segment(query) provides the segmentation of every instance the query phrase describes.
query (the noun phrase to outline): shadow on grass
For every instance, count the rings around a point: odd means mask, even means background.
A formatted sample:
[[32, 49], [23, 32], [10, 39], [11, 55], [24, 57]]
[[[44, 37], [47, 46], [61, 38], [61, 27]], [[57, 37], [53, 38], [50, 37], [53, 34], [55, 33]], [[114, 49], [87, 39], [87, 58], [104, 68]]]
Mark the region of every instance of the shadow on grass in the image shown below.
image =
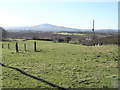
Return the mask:
[[36, 52], [43, 52], [41, 51], [37, 51], [39, 50], [35, 51]]
[[20, 53], [31, 52], [42, 52], [42, 50], [33, 51], [29, 50], [23, 50], [25, 51], [19, 50], [19, 52], [14, 52], [16, 53]]
[[23, 71], [17, 68], [12, 67], [4, 65], [5, 64], [0, 63], [1, 66], [9, 68], [14, 69], [20, 72], [25, 75], [37, 80], [44, 82], [53, 87], [57, 87], [58, 89], [67, 90], [67, 89], [56, 85], [44, 80], [31, 75], [26, 73], [26, 72]]

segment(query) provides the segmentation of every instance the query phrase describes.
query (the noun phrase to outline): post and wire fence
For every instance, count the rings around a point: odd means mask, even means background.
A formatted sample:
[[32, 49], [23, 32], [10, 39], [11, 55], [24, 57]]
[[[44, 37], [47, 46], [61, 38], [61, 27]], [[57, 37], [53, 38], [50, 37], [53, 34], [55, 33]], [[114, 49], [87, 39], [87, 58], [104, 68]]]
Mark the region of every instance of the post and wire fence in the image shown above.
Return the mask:
[[37, 52], [37, 42], [36, 41], [32, 43], [28, 43], [22, 42], [23, 43], [19, 42], [11, 43], [12, 42], [6, 43], [2, 43], [2, 48], [5, 49], [9, 49], [17, 51], [15, 52], [17, 53], [21, 51], [32, 51]]

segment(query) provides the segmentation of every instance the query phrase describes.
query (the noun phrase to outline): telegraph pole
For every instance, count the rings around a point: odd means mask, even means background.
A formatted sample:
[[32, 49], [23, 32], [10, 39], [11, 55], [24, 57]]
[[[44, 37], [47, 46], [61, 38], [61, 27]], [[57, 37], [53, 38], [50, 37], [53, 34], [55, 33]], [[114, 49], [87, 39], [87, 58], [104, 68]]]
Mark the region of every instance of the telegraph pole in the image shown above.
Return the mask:
[[93, 27], [92, 31], [94, 32], [94, 19], [93, 22]]
[[94, 23], [95, 21], [93, 19], [93, 30], [92, 28], [93, 34], [93, 44], [95, 47], [95, 40], [96, 38], [94, 30]]

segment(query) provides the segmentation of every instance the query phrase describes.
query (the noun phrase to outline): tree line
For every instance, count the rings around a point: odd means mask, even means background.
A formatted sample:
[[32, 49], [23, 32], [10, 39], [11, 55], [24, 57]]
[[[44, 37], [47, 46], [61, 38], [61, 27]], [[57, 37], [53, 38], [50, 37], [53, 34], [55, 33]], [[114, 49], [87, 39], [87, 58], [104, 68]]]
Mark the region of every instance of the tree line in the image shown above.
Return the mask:
[[[0, 26], [0, 30], [2, 35], [2, 39], [5, 40], [5, 38], [21, 39], [32, 40], [30, 39], [34, 40], [38, 40], [51, 41], [56, 42], [54, 43], [60, 42], [64, 42], [69, 43], [71, 41], [78, 42], [77, 45], [78, 43], [83, 45], [92, 46], [96, 44], [103, 45], [113, 44], [118, 45], [118, 35], [116, 34], [111, 35], [113, 34], [98, 33], [94, 33], [96, 34], [94, 36], [93, 34], [89, 32], [87, 33], [88, 32], [83, 33], [83, 32], [81, 33], [86, 34], [81, 36], [77, 35], [56, 35], [52, 33], [54, 32], [9, 32], [5, 30], [1, 27]], [[73, 33], [72, 31], [71, 33]], [[80, 33], [79, 31], [78, 33]]]

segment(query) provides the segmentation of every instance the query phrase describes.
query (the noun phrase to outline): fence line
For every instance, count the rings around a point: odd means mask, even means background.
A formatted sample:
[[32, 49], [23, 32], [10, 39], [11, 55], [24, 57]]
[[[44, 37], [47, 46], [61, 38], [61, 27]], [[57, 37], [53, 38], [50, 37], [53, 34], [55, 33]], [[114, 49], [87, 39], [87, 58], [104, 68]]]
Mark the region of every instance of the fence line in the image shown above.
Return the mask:
[[[13, 47], [16, 51], [16, 53], [20, 51], [21, 51], [21, 48], [23, 51], [27, 51], [27, 49], [30, 49], [26, 47], [28, 46], [32, 46], [28, 44], [28, 45], [25, 43], [21, 44], [24, 45], [21, 47], [21, 45], [20, 43], [16, 42], [17, 43], [13, 44], [7, 43], [9, 44], [2, 43], [2, 48], [13, 49]], [[34, 42], [33, 43], [33, 51], [37, 52], [37, 45], [36, 41]]]

